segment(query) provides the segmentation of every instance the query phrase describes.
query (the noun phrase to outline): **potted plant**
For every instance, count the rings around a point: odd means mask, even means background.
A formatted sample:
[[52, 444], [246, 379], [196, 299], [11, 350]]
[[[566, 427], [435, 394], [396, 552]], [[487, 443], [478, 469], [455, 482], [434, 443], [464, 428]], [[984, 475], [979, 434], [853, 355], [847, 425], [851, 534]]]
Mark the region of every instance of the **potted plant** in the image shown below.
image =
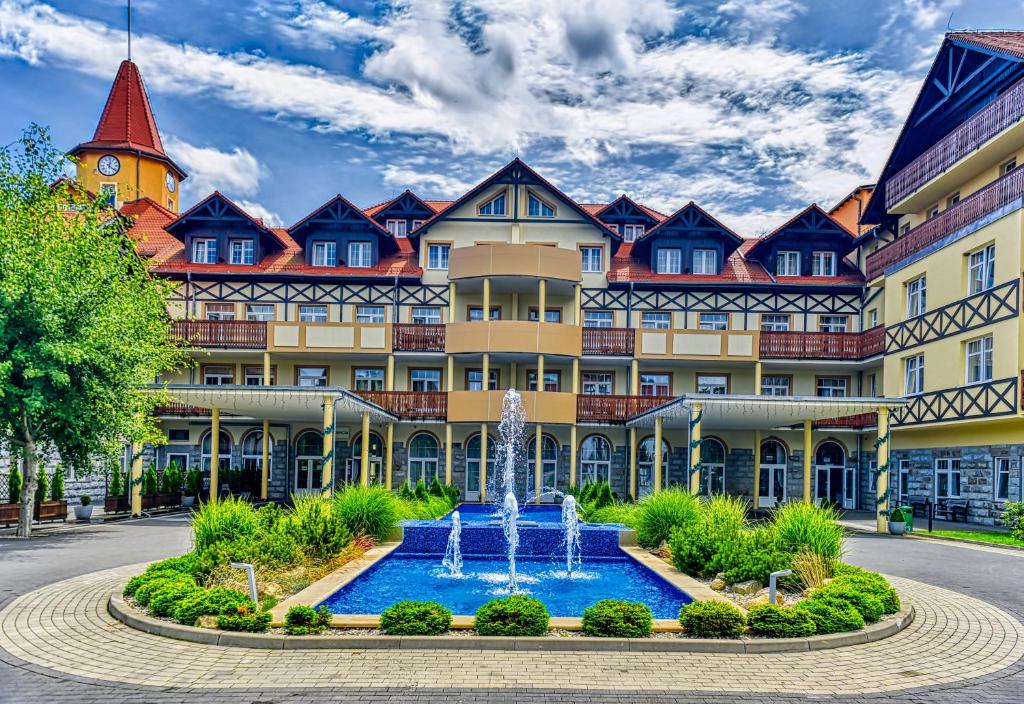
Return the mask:
[[85, 522], [90, 522], [93, 510], [92, 499], [90, 495], [83, 495], [79, 497], [80, 504], [74, 507], [76, 521]]
[[192, 507], [202, 488], [202, 476], [198, 466], [194, 466], [189, 469], [184, 481], [184, 493], [182, 497], [182, 506], [188, 508]]
[[906, 530], [906, 517], [902, 508], [895, 508], [889, 513], [888, 524], [890, 534], [895, 535], [903, 535]]
[[64, 477], [62, 467], [58, 465], [54, 472], [52, 481], [46, 476], [45, 472], [41, 471], [38, 478], [35, 496], [35, 519], [40, 521], [57, 519], [66, 520], [68, 511], [67, 502], [64, 498]]
[[109, 470], [110, 479], [107, 493], [104, 503], [104, 511], [107, 513], [113, 513], [126, 511], [130, 509], [129, 500], [127, 493], [127, 483], [123, 474], [119, 466], [111, 466]]
[[8, 525], [18, 522], [20, 511], [20, 504], [22, 492], [22, 480], [19, 469], [16, 464], [12, 464], [11, 471], [8, 478], [8, 503], [0, 503], [0, 523]]
[[160, 491], [158, 495], [159, 505], [164, 506], [177, 506], [181, 504], [181, 494], [182, 474], [179, 466], [176, 461], [170, 463], [164, 470], [160, 478]]
[[148, 510], [158, 507], [158, 479], [154, 463], [151, 461], [147, 468], [143, 474], [141, 487], [142, 499], [142, 510]]

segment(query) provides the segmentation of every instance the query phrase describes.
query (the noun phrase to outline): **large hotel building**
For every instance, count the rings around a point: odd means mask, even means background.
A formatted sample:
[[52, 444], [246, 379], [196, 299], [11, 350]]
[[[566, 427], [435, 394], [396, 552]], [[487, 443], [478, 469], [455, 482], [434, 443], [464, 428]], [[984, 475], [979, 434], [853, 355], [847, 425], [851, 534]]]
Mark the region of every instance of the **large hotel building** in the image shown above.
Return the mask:
[[1021, 402], [1024, 332], [1020, 319], [1024, 142], [1024, 32], [966, 32], [947, 35], [875, 187], [863, 185], [830, 210], [812, 204], [761, 238], [744, 238], [693, 202], [663, 213], [623, 196], [606, 203], [580, 203], [517, 158], [449, 201], [426, 200], [410, 190], [368, 208], [333, 195], [289, 227], [271, 227], [217, 191], [180, 213], [177, 193], [186, 173], [165, 153], [137, 66], [122, 63], [93, 139], [74, 148], [82, 184], [118, 206], [153, 272], [178, 284], [170, 308], [175, 332], [194, 348], [195, 367], [158, 381], [168, 384], [176, 403], [161, 410], [166, 445], [129, 450], [146, 463], [200, 465], [214, 487], [275, 500], [348, 482], [449, 481], [470, 501], [485, 499], [505, 391], [517, 388], [525, 403], [530, 492], [544, 500], [570, 485], [607, 479], [620, 497], [639, 497], [671, 484], [738, 495], [763, 508], [788, 500], [817, 500], [871, 512], [896, 499], [966, 500], [970, 522], [993, 523], [1006, 500], [1020, 500], [1024, 437]]

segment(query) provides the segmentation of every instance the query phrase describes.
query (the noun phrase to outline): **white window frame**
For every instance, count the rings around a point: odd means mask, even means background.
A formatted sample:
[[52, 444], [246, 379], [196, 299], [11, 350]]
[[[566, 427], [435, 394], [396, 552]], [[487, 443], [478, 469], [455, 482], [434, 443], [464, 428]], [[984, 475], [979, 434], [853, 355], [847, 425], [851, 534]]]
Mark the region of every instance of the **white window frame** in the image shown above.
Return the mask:
[[[849, 396], [849, 377], [836, 377], [822, 376], [815, 379], [815, 393], [816, 397], [831, 398], [845, 398]], [[837, 394], [832, 392], [842, 389], [842, 394]], [[841, 385], [832, 383], [830, 382], [841, 382]], [[823, 395], [822, 391], [830, 391]]]
[[832, 277], [836, 276], [837, 268], [837, 260], [836, 253], [831, 251], [812, 251], [812, 276], [821, 277]]
[[792, 395], [792, 377], [788, 375], [782, 375], [768, 374], [761, 377], [761, 395], [766, 396], [783, 397]]
[[915, 395], [923, 393], [924, 389], [924, 353], [904, 358], [904, 395]]
[[204, 264], [213, 264], [217, 263], [217, 238], [197, 238], [192, 240], [192, 245], [193, 263]]
[[[1010, 473], [1010, 458], [1006, 456], [993, 457], [993, 472], [994, 476], [993, 495], [995, 501], [1009, 501]], [[1005, 477], [1005, 492], [1000, 492], [1000, 477]]]
[[[488, 217], [504, 217], [507, 211], [507, 196], [505, 191], [502, 191], [485, 202], [478, 207], [478, 215]], [[500, 210], [497, 209], [500, 204]]]
[[818, 324], [819, 332], [834, 333], [843, 333], [848, 332], [849, 322], [849, 317], [845, 315], [819, 315], [818, 320]]
[[[555, 218], [557, 210], [554, 206], [534, 193], [528, 191], [528, 196], [527, 211], [528, 217], [547, 218]], [[537, 204], [536, 212], [534, 212], [534, 203]], [[550, 210], [550, 214], [546, 213], [545, 209]]]
[[373, 264], [372, 260], [373, 256], [372, 244], [367, 241], [348, 242], [348, 256], [347, 263], [350, 268], [370, 268]]
[[319, 267], [333, 267], [337, 265], [337, 243], [333, 241], [314, 241], [313, 246], [311, 260], [312, 266]]
[[692, 264], [691, 273], [697, 275], [715, 275], [718, 273], [717, 268], [717, 249], [698, 248], [693, 250], [692, 255]]
[[[993, 377], [993, 335], [986, 335], [965, 342], [965, 383], [972, 384], [990, 382]], [[978, 366], [979, 374], [978, 378], [972, 379], [972, 366], [975, 362]]]
[[791, 317], [787, 314], [761, 314], [760, 319], [760, 328], [762, 331], [777, 332], [789, 332], [791, 328]]
[[410, 312], [410, 319], [413, 324], [427, 324], [436, 325], [442, 323], [441, 311], [440, 308], [433, 306], [418, 306], [412, 308]]
[[993, 243], [968, 254], [968, 294], [973, 295], [990, 289], [994, 287], [995, 244]]
[[632, 242], [644, 235], [646, 231], [645, 225], [641, 224], [625, 224], [623, 228], [623, 242]]
[[403, 219], [387, 219], [385, 223], [386, 224], [386, 228], [393, 237], [407, 237], [408, 221]]
[[727, 395], [729, 391], [729, 377], [724, 374], [697, 374], [695, 388], [697, 393], [721, 395]]
[[442, 370], [430, 368], [413, 368], [409, 370], [410, 391], [419, 392], [437, 392], [441, 391], [443, 380], [443, 375]]
[[581, 381], [582, 393], [585, 395], [612, 395], [614, 392], [614, 374], [610, 372], [598, 371], [583, 371], [581, 374]]
[[656, 254], [656, 273], [661, 274], [680, 274], [682, 271], [682, 248], [658, 247]]
[[356, 305], [356, 322], [364, 324], [381, 324], [386, 322], [386, 315], [385, 306], [381, 305]]
[[716, 312], [701, 312], [699, 315], [699, 322], [698, 326], [700, 330], [725, 331], [729, 329], [729, 314]]
[[1001, 167], [1001, 175], [1005, 175], [1009, 173], [1014, 170], [1017, 166], [1017, 159], [1013, 158], [1008, 161], [1003, 163]]
[[580, 444], [580, 475], [581, 485], [588, 483], [593, 483], [600, 480], [610, 481], [613, 448], [608, 440], [600, 435], [588, 435]]
[[[664, 372], [653, 372], [645, 373], [641, 372], [638, 379], [639, 391], [641, 396], [667, 396], [672, 395], [673, 378], [671, 374]], [[645, 381], [645, 376], [649, 379], [653, 377], [658, 377], [658, 381], [649, 380]], [[665, 393], [657, 393], [661, 387], [665, 387]], [[664, 377], [664, 382], [660, 381], [660, 377]]]
[[358, 391], [383, 391], [385, 384], [385, 369], [378, 367], [353, 367], [353, 388]]
[[250, 303], [246, 305], [245, 312], [247, 321], [271, 321], [276, 320], [276, 305], [273, 304]]
[[[205, 314], [207, 320], [235, 320], [235, 305], [231, 303], [219, 302], [207, 302], [205, 305]], [[224, 310], [211, 309], [212, 306], [225, 306]]]
[[99, 195], [100, 202], [106, 201], [111, 207], [116, 208], [118, 207], [118, 184], [115, 182], [105, 182], [100, 184]]
[[641, 311], [640, 327], [647, 329], [671, 329], [672, 321], [672, 313], [664, 311]]
[[776, 276], [800, 276], [800, 252], [792, 250], [781, 250], [776, 253]]
[[582, 273], [602, 273], [604, 269], [603, 266], [603, 247], [599, 246], [580, 246]]
[[[243, 365], [243, 384], [247, 386], [264, 386], [264, 369], [262, 365]], [[276, 377], [276, 367], [271, 365], [270, 372], [270, 384], [273, 385], [277, 384]]]
[[[228, 364], [223, 365], [216, 364], [212, 365], [207, 365], [202, 367], [203, 385], [233, 385], [235, 382], [235, 369], [234, 365]], [[215, 379], [217, 381], [210, 381]]]
[[250, 265], [254, 264], [255, 258], [255, 243], [253, 239], [248, 238], [242, 239], [233, 239], [229, 240], [230, 263], [234, 265]]
[[[934, 497], [936, 501], [941, 499], [956, 498], [960, 498], [961, 494], [961, 486], [962, 478], [960, 458], [937, 458], [934, 462]], [[947, 492], [944, 496], [939, 494], [940, 475], [946, 475]], [[950, 491], [955, 489], [955, 493]]]
[[583, 310], [583, 327], [600, 328], [610, 328], [614, 327], [614, 315], [612, 311], [604, 310], [591, 310]]
[[324, 304], [299, 304], [299, 322], [324, 323], [328, 321], [328, 306]]
[[448, 270], [451, 245], [447, 243], [428, 243], [427, 250], [427, 268], [431, 270]]
[[[329, 383], [330, 368], [326, 365], [301, 365], [296, 368], [296, 381], [298, 386], [312, 388], [326, 387]], [[319, 376], [310, 376], [311, 372], [317, 369], [323, 370]], [[312, 381], [316, 383], [303, 383]]]

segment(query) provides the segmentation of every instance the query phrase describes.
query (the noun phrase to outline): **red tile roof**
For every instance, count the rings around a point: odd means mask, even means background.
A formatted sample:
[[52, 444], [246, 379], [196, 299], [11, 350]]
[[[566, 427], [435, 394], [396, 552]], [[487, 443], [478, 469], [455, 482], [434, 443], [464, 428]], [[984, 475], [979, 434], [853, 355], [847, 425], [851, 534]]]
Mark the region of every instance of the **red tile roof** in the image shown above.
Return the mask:
[[131, 220], [130, 237], [138, 243], [139, 254], [145, 257], [154, 258], [162, 254], [166, 256], [172, 253], [176, 249], [183, 249], [182, 243], [163, 229], [171, 222], [175, 220], [177, 216], [148, 197], [125, 203], [119, 211]]
[[951, 40], [973, 45], [1024, 59], [1024, 31], [966, 31], [964, 32], [952, 32], [946, 35]]
[[749, 240], [745, 240], [738, 249], [727, 258], [721, 272], [716, 276], [688, 274], [659, 274], [653, 271], [647, 262], [634, 259], [631, 251], [635, 243], [623, 244], [612, 260], [607, 278], [609, 282], [630, 282], [699, 283], [771, 283], [773, 279], [758, 262], [744, 258], [740, 253]]

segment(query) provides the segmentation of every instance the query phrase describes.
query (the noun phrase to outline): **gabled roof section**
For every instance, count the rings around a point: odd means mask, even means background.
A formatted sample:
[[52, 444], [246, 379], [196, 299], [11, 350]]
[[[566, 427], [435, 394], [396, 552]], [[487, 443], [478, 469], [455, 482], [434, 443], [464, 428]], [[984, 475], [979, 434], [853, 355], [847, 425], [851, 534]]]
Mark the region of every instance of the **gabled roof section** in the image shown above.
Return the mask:
[[534, 185], [548, 190], [568, 204], [571, 209], [612, 239], [614, 245], [621, 243], [621, 237], [609, 228], [589, 211], [541, 176], [524, 162], [517, 157], [475, 186], [415, 230], [409, 233], [409, 237], [417, 237], [462, 205], [470, 201], [487, 189], [495, 185], [505, 184]]
[[623, 193], [610, 203], [600, 208], [594, 215], [603, 222], [643, 222], [648, 230], [665, 219], [664, 215], [638, 204]]
[[756, 258], [760, 252], [764, 251], [769, 243], [777, 238], [790, 236], [809, 240], [816, 237], [836, 238], [841, 244], [840, 251], [843, 256], [854, 248], [855, 236], [816, 204], [812, 204], [775, 230], [767, 235], [759, 239], [746, 252], [747, 256]]
[[385, 224], [387, 219], [410, 219], [425, 220], [436, 215], [437, 211], [409, 189], [392, 199], [363, 210], [365, 215], [372, 218], [380, 224]]
[[75, 154], [86, 148], [139, 151], [165, 161], [177, 171], [180, 179], [188, 176], [171, 161], [165, 152], [146, 89], [138, 67], [129, 59], [120, 64], [98, 124], [91, 141], [76, 146], [70, 153]]
[[388, 230], [342, 196], [338, 194], [293, 225], [287, 230], [288, 234], [302, 244], [311, 232], [320, 227], [336, 229], [355, 229], [364, 228], [381, 237], [383, 242], [387, 243], [389, 251], [394, 251], [398, 249], [395, 239]]
[[641, 254], [647, 251], [651, 241], [659, 235], [716, 235], [722, 238], [726, 244], [724, 253], [726, 258], [742, 244], [743, 238], [691, 201], [648, 230], [635, 241], [633, 249], [634, 254]]
[[179, 216], [165, 228], [167, 232], [184, 242], [184, 233], [193, 227], [205, 224], [215, 224], [236, 223], [252, 230], [274, 248], [283, 249], [289, 247], [289, 242], [280, 237], [278, 233], [258, 219], [252, 217], [232, 201], [218, 191], [216, 191]]
[[971, 31], [947, 33], [879, 177], [877, 185], [862, 216], [864, 224], [882, 223], [886, 215], [886, 181], [936, 142], [997, 97], [1008, 87], [1024, 77], [1024, 32]]
[[176, 247], [181, 247], [180, 241], [168, 233], [165, 228], [178, 217], [175, 214], [148, 197], [124, 203], [119, 211], [131, 221], [129, 235], [137, 244], [139, 254], [144, 257], [151, 258]]

